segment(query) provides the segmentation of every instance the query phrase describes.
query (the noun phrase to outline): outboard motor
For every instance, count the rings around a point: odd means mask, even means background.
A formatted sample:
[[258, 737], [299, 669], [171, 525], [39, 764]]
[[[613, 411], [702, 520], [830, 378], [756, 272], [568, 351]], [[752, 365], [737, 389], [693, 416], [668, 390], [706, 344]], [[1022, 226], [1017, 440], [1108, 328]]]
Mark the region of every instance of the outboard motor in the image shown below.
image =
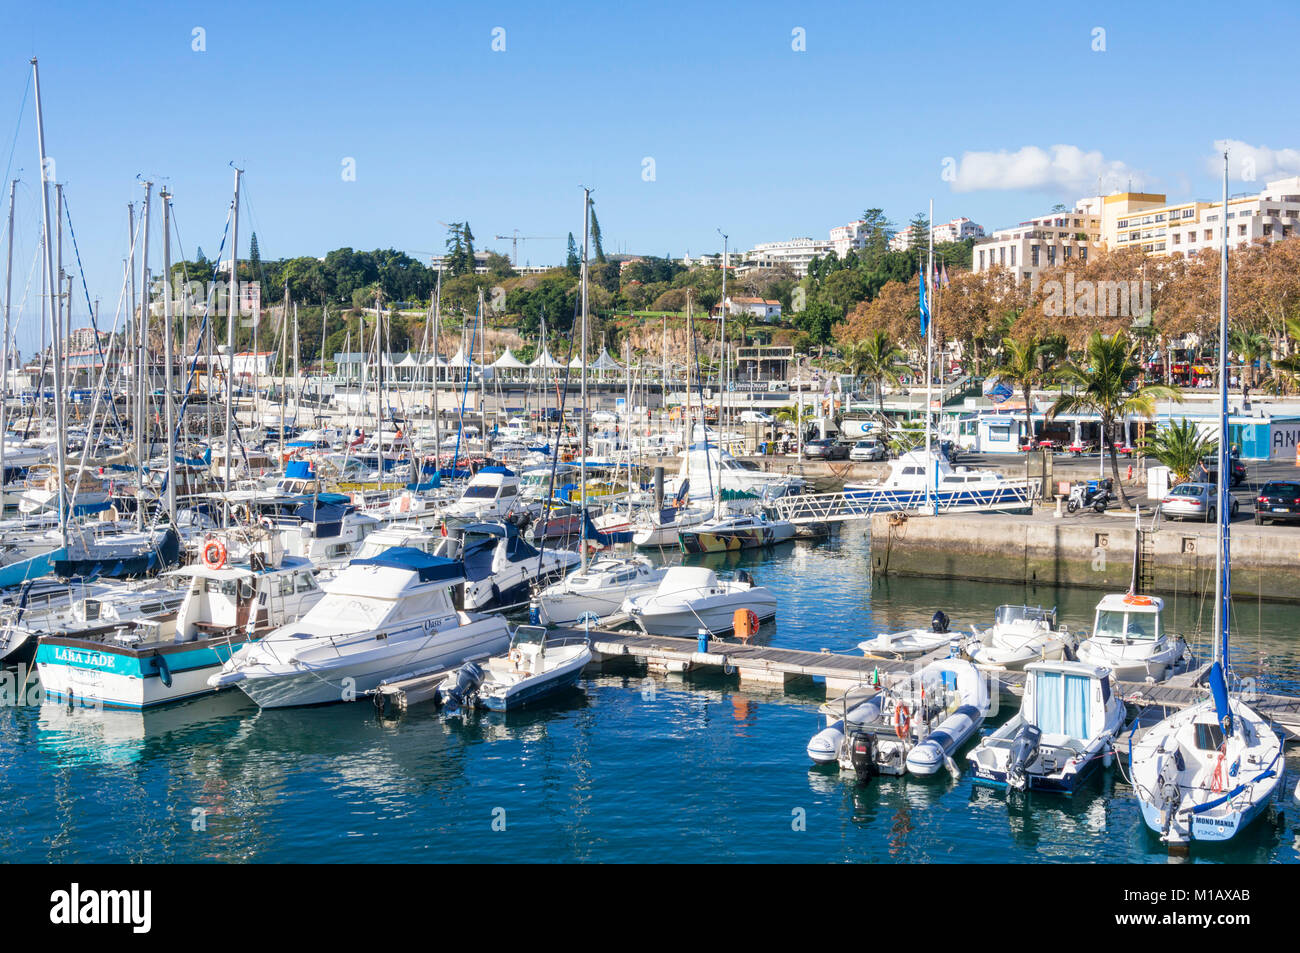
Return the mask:
[[480, 665], [472, 661], [464, 664], [457, 672], [456, 683], [447, 694], [445, 703], [448, 710], [455, 711], [464, 705], [470, 696], [476, 691], [483, 681], [484, 674]]
[[1032, 725], [1024, 725], [1014, 740], [1008, 756], [1007, 771], [1007, 780], [1010, 787], [1023, 791], [1027, 785], [1026, 769], [1037, 755], [1041, 739], [1041, 729]]
[[931, 632], [940, 634], [948, 633], [950, 621], [948, 616], [941, 610], [934, 612], [931, 623]]
[[875, 746], [875, 738], [870, 732], [856, 731], [849, 738], [849, 756], [850, 762], [859, 780], [867, 781], [877, 773]]
[[746, 570], [740, 569], [735, 572], [735, 581], [753, 586], [754, 582], [752, 575]]

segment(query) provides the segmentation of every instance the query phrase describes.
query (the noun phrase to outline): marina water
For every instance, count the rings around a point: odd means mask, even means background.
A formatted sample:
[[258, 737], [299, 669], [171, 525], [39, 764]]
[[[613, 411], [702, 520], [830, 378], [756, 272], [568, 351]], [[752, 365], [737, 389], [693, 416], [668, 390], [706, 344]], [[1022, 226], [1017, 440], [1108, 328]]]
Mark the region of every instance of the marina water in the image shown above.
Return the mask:
[[[1012, 794], [974, 785], [964, 777], [880, 778], [866, 786], [809, 764], [803, 748], [819, 726], [820, 687], [781, 692], [714, 674], [648, 678], [636, 672], [593, 676], [548, 706], [515, 714], [445, 718], [428, 705], [382, 719], [368, 703], [260, 711], [239, 691], [144, 714], [23, 705], [0, 708], [0, 794], [8, 820], [0, 831], [0, 857], [11, 862], [331, 862], [576, 861], [1169, 862], [1168, 852], [1142, 823], [1132, 791], [1114, 769], [1072, 797]], [[759, 638], [776, 646], [856, 654], [855, 643], [878, 632], [926, 624], [937, 608], [950, 614], [954, 628], [989, 624], [996, 606], [1005, 602], [1055, 605], [1071, 629], [1089, 629], [1099, 592], [899, 578], [871, 581], [864, 533], [849, 523], [829, 543], [784, 545], [773, 551], [689, 557], [717, 569], [744, 567], [779, 596], [779, 617]], [[1295, 607], [1237, 601], [1234, 642], [1238, 672], [1257, 678], [1261, 690], [1298, 691]], [[1259, 823], [1225, 846], [1194, 846], [1192, 862], [1295, 862], [1300, 856], [1299, 812], [1288, 801], [1300, 761], [1289, 763], [1285, 825]], [[1210, 594], [1167, 599], [1168, 624], [1200, 649], [1208, 643]], [[1007, 702], [985, 731], [1015, 710]]]

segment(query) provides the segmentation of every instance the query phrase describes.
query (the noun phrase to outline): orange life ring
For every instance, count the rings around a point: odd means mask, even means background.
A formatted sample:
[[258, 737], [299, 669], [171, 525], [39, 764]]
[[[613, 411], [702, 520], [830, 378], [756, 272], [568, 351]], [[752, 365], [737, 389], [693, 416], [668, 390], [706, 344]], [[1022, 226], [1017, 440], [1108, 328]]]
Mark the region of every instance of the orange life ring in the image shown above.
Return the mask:
[[901, 739], [905, 739], [910, 732], [910, 712], [906, 705], [900, 704], [895, 709], [893, 722], [896, 735]]
[[202, 558], [205, 565], [212, 569], [219, 569], [225, 566], [228, 553], [225, 545], [220, 539], [210, 539], [204, 543], [202, 551]]
[[1130, 593], [1124, 597], [1124, 602], [1129, 605], [1150, 606], [1154, 604], [1152, 599], [1147, 596], [1135, 595]]

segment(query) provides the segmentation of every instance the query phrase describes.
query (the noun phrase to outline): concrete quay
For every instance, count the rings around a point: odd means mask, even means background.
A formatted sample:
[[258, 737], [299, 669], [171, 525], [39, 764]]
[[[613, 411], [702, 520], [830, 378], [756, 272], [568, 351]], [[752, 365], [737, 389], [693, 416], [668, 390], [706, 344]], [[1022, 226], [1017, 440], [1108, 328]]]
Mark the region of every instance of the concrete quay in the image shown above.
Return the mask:
[[[967, 579], [992, 582], [1123, 591], [1129, 587], [1136, 550], [1140, 588], [1145, 592], [1164, 595], [1213, 595], [1215, 568], [1215, 525], [1154, 519], [1145, 506], [1141, 530], [1135, 528], [1133, 514], [1120, 511], [1097, 514], [1088, 511], [1057, 517], [1051, 504], [1029, 516], [986, 513], [931, 515], [875, 514], [870, 521], [872, 573], [885, 575]], [[1289, 525], [1256, 526], [1249, 518], [1238, 517], [1231, 526], [1232, 593], [1236, 597], [1300, 603], [1300, 527]]]

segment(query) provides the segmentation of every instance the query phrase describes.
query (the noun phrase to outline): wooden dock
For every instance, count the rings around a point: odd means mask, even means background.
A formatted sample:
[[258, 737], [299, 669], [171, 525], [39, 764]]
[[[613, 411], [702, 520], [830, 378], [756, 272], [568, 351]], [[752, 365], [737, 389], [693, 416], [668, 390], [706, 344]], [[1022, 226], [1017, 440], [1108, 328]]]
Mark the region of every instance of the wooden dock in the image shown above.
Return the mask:
[[[700, 652], [697, 640], [593, 629], [591, 643], [596, 665], [623, 658], [645, 664], [650, 671], [681, 672], [703, 669], [737, 675], [741, 681], [776, 686], [823, 679], [828, 700], [868, 682], [877, 669], [882, 677], [915, 671], [933, 659], [947, 656], [947, 648], [909, 662], [766, 646], [728, 641], [709, 640], [706, 651]], [[1209, 691], [1200, 684], [1208, 666], [1161, 683], [1116, 682], [1116, 691], [1125, 702], [1139, 709], [1182, 709], [1207, 698]], [[1247, 700], [1262, 717], [1270, 719], [1289, 741], [1300, 739], [1300, 697], [1260, 694]], [[1023, 694], [1024, 672], [989, 671], [998, 681], [1001, 695], [1015, 697]], [[567, 634], [582, 638], [581, 629]]]

